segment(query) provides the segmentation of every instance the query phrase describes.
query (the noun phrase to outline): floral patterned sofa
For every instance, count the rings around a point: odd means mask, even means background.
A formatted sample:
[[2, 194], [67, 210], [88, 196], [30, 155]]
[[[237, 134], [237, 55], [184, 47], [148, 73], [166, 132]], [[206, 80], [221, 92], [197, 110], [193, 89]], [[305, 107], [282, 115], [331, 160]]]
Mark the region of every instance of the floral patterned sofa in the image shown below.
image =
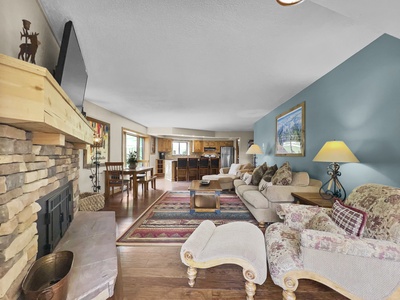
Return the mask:
[[396, 188], [377, 184], [365, 184], [354, 189], [344, 204], [339, 201], [335, 202], [332, 209], [304, 205], [286, 204], [279, 205], [277, 211], [279, 216], [284, 219], [284, 223], [274, 223], [268, 227], [265, 234], [267, 254], [270, 274], [275, 284], [283, 287], [283, 299], [296, 300], [295, 292], [299, 284], [298, 279], [311, 279], [322, 283], [351, 299], [400, 299], [400, 188]]

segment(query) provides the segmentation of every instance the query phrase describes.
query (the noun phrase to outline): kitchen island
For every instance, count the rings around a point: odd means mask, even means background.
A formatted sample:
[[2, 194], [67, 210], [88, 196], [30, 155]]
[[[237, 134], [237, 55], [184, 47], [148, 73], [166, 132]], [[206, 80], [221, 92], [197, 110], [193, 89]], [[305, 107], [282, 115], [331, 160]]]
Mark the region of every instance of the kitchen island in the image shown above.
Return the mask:
[[177, 160], [164, 160], [165, 172], [165, 179], [171, 181], [176, 181], [176, 170]]

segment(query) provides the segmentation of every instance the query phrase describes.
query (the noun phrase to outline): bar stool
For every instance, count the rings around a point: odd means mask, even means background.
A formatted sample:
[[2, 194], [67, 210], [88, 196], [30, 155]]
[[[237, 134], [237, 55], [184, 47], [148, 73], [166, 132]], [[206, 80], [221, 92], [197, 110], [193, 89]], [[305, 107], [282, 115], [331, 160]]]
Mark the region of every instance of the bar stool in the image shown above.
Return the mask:
[[187, 181], [188, 175], [188, 162], [187, 158], [178, 158], [177, 163], [176, 171], [177, 181], [180, 181], [183, 177], [183, 181]]
[[210, 174], [219, 174], [220, 164], [220, 159], [218, 158], [211, 158], [210, 161]]
[[209, 158], [208, 158], [202, 157], [204, 158], [200, 158], [199, 163], [199, 176], [200, 180], [204, 175], [209, 175], [210, 173]]
[[191, 180], [198, 180], [199, 176], [198, 158], [189, 158], [188, 161], [188, 179]]

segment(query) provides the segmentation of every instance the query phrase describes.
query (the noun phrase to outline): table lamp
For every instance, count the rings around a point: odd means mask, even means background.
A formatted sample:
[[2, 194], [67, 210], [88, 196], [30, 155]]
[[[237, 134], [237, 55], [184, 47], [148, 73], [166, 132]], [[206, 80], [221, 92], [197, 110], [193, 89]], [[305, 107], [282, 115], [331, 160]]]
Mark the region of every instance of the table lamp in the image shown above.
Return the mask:
[[338, 163], [351, 162], [360, 162], [357, 158], [343, 141], [327, 141], [317, 154], [312, 161], [319, 162], [331, 162], [327, 168], [328, 169], [327, 174], [331, 177], [326, 183], [322, 185], [319, 192], [322, 198], [329, 200], [333, 198], [340, 198], [345, 201], [346, 197], [346, 192], [344, 188], [337, 177], [342, 175], [339, 169], [340, 167]]
[[247, 149], [246, 154], [252, 154], [253, 156], [253, 164], [255, 168], [256, 166], [256, 154], [263, 154], [263, 152], [260, 147], [256, 144], [252, 144], [248, 150]]

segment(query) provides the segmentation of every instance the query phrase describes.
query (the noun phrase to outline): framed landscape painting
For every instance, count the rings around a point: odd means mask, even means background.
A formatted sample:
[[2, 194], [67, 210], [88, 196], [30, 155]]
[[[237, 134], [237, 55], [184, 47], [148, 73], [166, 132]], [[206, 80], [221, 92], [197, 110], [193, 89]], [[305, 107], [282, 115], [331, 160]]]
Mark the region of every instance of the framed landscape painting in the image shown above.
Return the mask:
[[[109, 161], [110, 149], [110, 124], [88, 117], [87, 116], [87, 120], [93, 129], [94, 131], [94, 136], [100, 137], [101, 141], [97, 148], [98, 156], [98, 160], [101, 166], [105, 166], [105, 162]], [[92, 159], [95, 154], [94, 148], [95, 150], [94, 145], [88, 145], [84, 151], [84, 155], [83, 166], [85, 168], [89, 168], [93, 167], [92, 163]]]
[[302, 103], [281, 114], [276, 117], [276, 137], [275, 156], [304, 156], [305, 142], [305, 102]]

